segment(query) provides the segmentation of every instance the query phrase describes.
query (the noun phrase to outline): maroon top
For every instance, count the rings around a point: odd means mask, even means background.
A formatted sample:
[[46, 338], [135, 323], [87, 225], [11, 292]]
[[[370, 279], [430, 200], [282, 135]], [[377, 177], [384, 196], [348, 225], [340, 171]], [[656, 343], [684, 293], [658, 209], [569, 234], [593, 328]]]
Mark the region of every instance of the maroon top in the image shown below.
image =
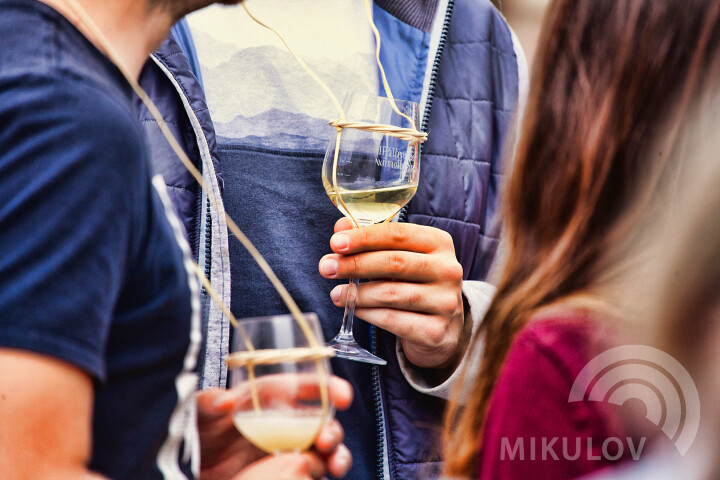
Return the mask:
[[592, 321], [588, 314], [576, 310], [537, 316], [518, 334], [512, 346], [490, 401], [479, 457], [479, 480], [552, 480], [571, 479], [605, 467], [630, 456], [628, 437], [619, 420], [619, 407], [605, 403], [585, 401], [569, 403], [568, 400], [573, 383], [580, 372], [594, 356], [610, 347], [611, 343], [597, 321]]

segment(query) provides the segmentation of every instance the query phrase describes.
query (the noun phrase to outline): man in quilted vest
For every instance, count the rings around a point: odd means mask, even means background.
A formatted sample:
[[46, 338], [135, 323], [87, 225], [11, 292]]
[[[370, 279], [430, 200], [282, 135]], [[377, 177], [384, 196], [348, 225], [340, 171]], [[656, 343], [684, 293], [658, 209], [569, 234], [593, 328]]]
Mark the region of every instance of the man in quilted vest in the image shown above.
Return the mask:
[[[399, 221], [353, 231], [327, 197], [319, 177], [327, 144], [335, 131], [326, 122], [337, 115], [327, 97], [274, 37], [252, 22], [240, 8], [215, 8], [189, 16], [157, 55], [170, 60], [178, 55], [177, 40], [192, 68], [166, 68], [165, 75], [184, 80], [181, 90], [202, 114], [194, 128], [209, 132], [205, 158], [220, 180], [225, 208], [257, 246], [303, 310], [318, 313], [327, 341], [339, 331], [347, 279], [353, 276], [370, 280], [359, 288], [354, 334], [359, 343], [389, 362], [385, 367], [333, 359], [333, 371], [353, 384], [356, 396], [352, 408], [337, 415], [347, 433], [346, 441], [355, 461], [347, 479], [412, 479], [424, 474], [432, 479], [441, 461], [437, 437], [445, 400], [466, 357], [465, 348], [479, 325], [494, 288], [484, 282], [494, 260], [500, 234], [497, 202], [503, 170], [502, 153], [526, 78], [524, 58], [506, 22], [488, 0], [376, 0], [371, 9], [382, 39], [380, 54], [394, 97], [420, 103], [422, 129], [430, 134], [422, 149], [420, 187]], [[384, 95], [374, 58], [375, 43], [361, 1], [281, 1], [248, 3], [254, 14], [278, 30], [337, 96], [358, 90]], [[207, 259], [206, 270], [223, 289], [235, 316], [241, 318], [286, 312], [284, 304], [238, 242], [226, 237], [228, 256], [206, 244], [221, 221], [198, 195], [188, 195], [197, 201], [180, 201], [196, 239], [198, 255]], [[212, 340], [206, 346], [202, 384], [206, 388], [226, 384], [221, 358], [227, 343], [227, 321], [220, 312], [208, 314], [204, 326]], [[166, 175], [181, 189], [194, 190], [181, 176]], [[176, 171], [171, 161], [165, 168]]]

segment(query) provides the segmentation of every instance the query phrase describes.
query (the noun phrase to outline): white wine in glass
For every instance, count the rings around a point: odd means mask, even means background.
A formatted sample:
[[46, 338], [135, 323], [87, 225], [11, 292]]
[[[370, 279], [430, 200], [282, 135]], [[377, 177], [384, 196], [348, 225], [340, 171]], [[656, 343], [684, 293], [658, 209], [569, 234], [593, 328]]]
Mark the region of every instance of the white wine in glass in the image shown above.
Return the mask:
[[[420, 162], [419, 143], [417, 139], [400, 138], [383, 132], [369, 131], [346, 127], [339, 134], [339, 142], [333, 134], [325, 156], [322, 173], [322, 180], [326, 193], [335, 206], [358, 227], [362, 227], [391, 220], [414, 195], [418, 187]], [[345, 98], [343, 109], [348, 121], [389, 126], [417, 130], [419, 120], [418, 107], [415, 102], [396, 100], [360, 93], [351, 93]], [[335, 349], [337, 357], [380, 365], [388, 363], [358, 345], [353, 335], [353, 320], [359, 279], [350, 279], [344, 315], [340, 331], [328, 345]]]
[[[304, 451], [311, 446], [320, 430], [334, 416], [334, 409], [328, 397], [327, 388], [330, 377], [330, 365], [327, 358], [302, 358], [304, 353], [311, 353], [314, 346], [293, 316], [288, 314], [239, 320], [239, 325], [234, 332], [232, 353], [228, 362], [231, 389], [235, 396], [233, 421], [244, 437], [260, 449], [272, 454]], [[317, 342], [322, 338], [319, 323], [316, 314], [308, 313], [303, 315]], [[238, 358], [254, 358], [257, 364], [234, 366], [232, 361]], [[272, 363], [264, 364], [257, 359], [268, 353], [277, 359]]]
[[307, 450], [312, 444], [320, 429], [325, 423], [324, 418], [316, 412], [309, 412], [306, 416], [299, 412], [274, 410], [257, 414], [250, 412], [236, 412], [233, 416], [234, 423], [243, 436], [256, 446], [266, 452], [276, 454], [287, 452], [297, 452]]
[[377, 189], [355, 190], [350, 190], [337, 186], [342, 202], [338, 202], [336, 192], [329, 183], [325, 181], [326, 192], [332, 201], [340, 210], [346, 216], [352, 215], [358, 222], [362, 226], [383, 222], [395, 216], [399, 211], [414, 195], [417, 189], [417, 185], [403, 185]]

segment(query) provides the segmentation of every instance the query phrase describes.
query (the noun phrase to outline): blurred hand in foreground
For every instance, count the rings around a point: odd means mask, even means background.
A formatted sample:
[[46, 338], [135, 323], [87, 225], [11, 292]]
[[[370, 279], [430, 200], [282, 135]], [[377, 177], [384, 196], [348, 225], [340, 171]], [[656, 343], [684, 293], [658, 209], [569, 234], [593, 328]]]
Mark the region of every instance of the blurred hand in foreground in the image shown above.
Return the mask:
[[[197, 393], [198, 421], [201, 449], [201, 480], [264, 480], [268, 479], [289, 480], [308, 480], [320, 478], [327, 473], [338, 478], [343, 477], [352, 466], [352, 458], [348, 449], [343, 443], [344, 431], [337, 420], [333, 420], [321, 429], [311, 450], [300, 454], [288, 454], [269, 456], [246, 440], [240, 433], [233, 422], [232, 415], [236, 403], [248, 401], [245, 394], [228, 390], [216, 388], [203, 391]], [[333, 376], [328, 386], [331, 403], [339, 410], [346, 410], [352, 401], [353, 393], [350, 384], [344, 380]]]

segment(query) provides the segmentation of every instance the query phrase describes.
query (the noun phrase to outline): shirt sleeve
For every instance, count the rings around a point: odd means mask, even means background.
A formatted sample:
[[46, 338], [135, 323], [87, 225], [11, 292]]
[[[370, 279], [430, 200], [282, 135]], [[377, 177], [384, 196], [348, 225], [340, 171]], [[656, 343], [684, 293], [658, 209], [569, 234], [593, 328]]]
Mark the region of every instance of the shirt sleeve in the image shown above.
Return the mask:
[[589, 359], [584, 355], [588, 340], [581, 327], [558, 325], [535, 325], [531, 322], [517, 337], [510, 351], [492, 396], [485, 425], [478, 460], [480, 480], [518, 480], [532, 478], [538, 480], [554, 480], [573, 479], [608, 465], [607, 460], [600, 455], [604, 440], [613, 434], [624, 439], [620, 431], [611, 432], [613, 422], [609, 413], [598, 402], [568, 402], [570, 391], [575, 377]]
[[104, 373], [103, 351], [124, 274], [123, 268], [139, 218], [133, 210], [140, 204], [142, 144], [139, 128], [133, 124], [130, 107], [125, 107], [113, 96], [96, 86], [76, 79], [50, 78], [30, 78], [26, 76], [13, 83], [0, 83], [0, 171], [0, 281], [0, 346], [28, 350], [65, 360], [102, 380]]
[[[464, 281], [463, 286], [463, 296], [469, 308], [465, 310], [465, 322], [471, 322], [471, 338], [460, 362], [452, 372], [440, 383], [434, 382], [422, 373], [427, 369], [418, 369], [411, 364], [403, 352], [400, 340], [396, 340], [396, 351], [401, 371], [410, 385], [419, 392], [441, 398], [448, 399], [453, 392], [461, 377], [467, 365], [479, 365], [482, 354], [482, 342], [476, 341], [476, 337], [481, 334], [479, 328], [495, 292], [495, 287], [488, 283], [480, 281]], [[467, 381], [462, 384], [464, 390], [459, 394], [460, 401], [464, 402], [472, 383]]]

